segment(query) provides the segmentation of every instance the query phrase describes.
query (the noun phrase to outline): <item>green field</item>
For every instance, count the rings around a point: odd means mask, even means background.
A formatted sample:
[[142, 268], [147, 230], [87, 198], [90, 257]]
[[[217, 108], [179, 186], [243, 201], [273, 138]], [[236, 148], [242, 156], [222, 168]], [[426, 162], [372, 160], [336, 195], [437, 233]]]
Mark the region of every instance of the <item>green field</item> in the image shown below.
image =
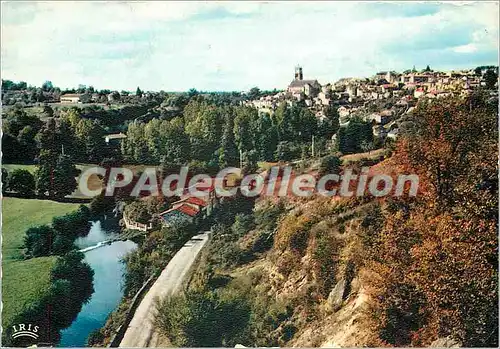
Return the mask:
[[22, 249], [24, 236], [27, 229], [32, 226], [45, 224], [49, 224], [54, 216], [61, 216], [77, 209], [79, 205], [71, 203], [62, 203], [46, 200], [23, 199], [6, 197], [2, 200], [2, 221], [3, 225], [2, 232], [2, 245], [3, 263], [13, 260], [22, 258]]
[[31, 165], [13, 164], [2, 164], [2, 167], [6, 169], [9, 172], [13, 171], [17, 169], [21, 169], [29, 171], [30, 173], [34, 174], [36, 168], [35, 165]]
[[57, 257], [40, 257], [22, 261], [16, 261], [4, 262], [2, 268], [3, 277], [2, 284], [2, 301], [3, 305], [2, 316], [2, 326], [8, 326], [13, 318], [19, 314], [36, 300], [41, 298], [50, 285], [50, 271]]
[[[23, 169], [28, 171], [33, 174], [35, 174], [34, 173], [36, 169], [36, 165], [10, 164], [2, 164], [3, 169], [4, 168], [9, 172], [13, 171], [17, 169]], [[76, 166], [79, 170], [83, 171], [89, 167], [97, 166], [98, 165], [84, 164], [77, 164]]]
[[2, 201], [2, 266], [3, 270], [2, 287], [2, 294], [3, 308], [2, 319], [3, 325], [8, 324], [10, 320], [43, 294], [50, 284], [50, 271], [56, 257], [43, 257], [26, 260], [22, 259], [23, 242], [26, 230], [33, 225], [49, 224], [54, 216], [60, 216], [78, 209], [78, 204], [61, 203], [45, 200], [24, 199], [4, 197]]

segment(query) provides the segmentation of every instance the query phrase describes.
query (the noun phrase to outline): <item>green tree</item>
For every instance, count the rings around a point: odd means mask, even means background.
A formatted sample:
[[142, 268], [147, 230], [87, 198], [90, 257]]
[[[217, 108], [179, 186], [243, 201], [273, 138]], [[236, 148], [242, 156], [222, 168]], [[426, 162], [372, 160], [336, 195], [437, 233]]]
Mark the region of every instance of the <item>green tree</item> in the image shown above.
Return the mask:
[[322, 176], [329, 174], [339, 174], [341, 163], [340, 158], [334, 155], [329, 155], [324, 157], [321, 161], [319, 169], [319, 175]]
[[199, 97], [191, 99], [187, 106], [184, 108], [185, 128], [186, 132], [190, 137], [192, 158], [204, 161], [212, 161], [216, 155], [219, 148], [222, 135], [222, 128], [224, 121], [219, 109], [216, 106], [208, 104]]
[[45, 81], [42, 85], [42, 91], [48, 92], [50, 91], [54, 88], [52, 82], [50, 81]]
[[53, 229], [46, 225], [29, 228], [26, 232], [26, 235], [24, 241], [25, 246], [27, 250], [27, 255], [33, 257], [46, 256], [51, 254], [52, 244], [53, 239], [55, 234]]
[[77, 187], [77, 183], [76, 178], [78, 171], [68, 155], [63, 155], [61, 154], [58, 159], [54, 173], [53, 183], [54, 193], [55, 197], [61, 198], [72, 193]]
[[294, 123], [294, 134], [298, 135], [298, 138], [304, 142], [311, 142], [312, 136], [317, 134], [318, 123], [316, 117], [309, 109], [297, 107], [299, 108], [298, 115], [298, 120], [293, 119]]
[[21, 107], [14, 106], [14, 107], [9, 109], [6, 113], [6, 117], [3, 124], [3, 131], [12, 135], [15, 137], [17, 137], [20, 131], [26, 126], [30, 126], [37, 132], [39, 131], [43, 124], [37, 116], [29, 114]]
[[260, 97], [261, 93], [260, 89], [258, 87], [254, 87], [250, 89], [248, 93], [248, 99], [252, 100], [256, 99]]
[[141, 97], [142, 97], [143, 93], [139, 87], [137, 87], [136, 92], [136, 96]]
[[[144, 125], [144, 137], [151, 160], [156, 163], [162, 163], [166, 165], [180, 165], [186, 162], [190, 155], [190, 147], [189, 138], [185, 132], [184, 128], [184, 124], [181, 118], [176, 117], [169, 121], [165, 120], [154, 119]], [[137, 161], [144, 161], [144, 159], [137, 159]]]
[[98, 122], [87, 119], [81, 119], [78, 123], [75, 130], [75, 134], [78, 147], [82, 152], [81, 159], [90, 162], [99, 162], [105, 157], [104, 150], [105, 148], [104, 131]]
[[148, 147], [145, 136], [145, 126], [142, 122], [134, 121], [128, 125], [127, 134], [127, 138], [122, 141], [122, 153], [126, 160], [134, 162], [146, 162], [149, 160]]
[[39, 195], [44, 195], [47, 193], [50, 198], [61, 198], [72, 193], [77, 187], [77, 182], [75, 178], [78, 173], [78, 171], [68, 155], [57, 155], [52, 152], [43, 150], [40, 155], [39, 164], [35, 173], [36, 183], [36, 187]]
[[364, 142], [373, 142], [373, 133], [371, 123], [363, 121], [358, 118], [351, 118], [348, 125], [345, 127], [340, 127], [338, 134], [338, 141], [339, 149], [342, 153], [346, 154], [360, 152], [362, 151], [361, 144]]
[[20, 194], [24, 196], [29, 196], [33, 195], [35, 188], [35, 180], [33, 176], [29, 171], [22, 169], [16, 169], [10, 173], [9, 180], [9, 189]]
[[55, 137], [56, 137], [55, 141], [59, 146], [62, 154], [63, 150], [65, 155], [69, 155], [72, 159], [76, 160], [81, 158], [82, 149], [80, 149], [80, 145], [75, 135], [74, 129], [71, 125], [70, 121], [66, 118], [58, 119], [57, 131]]
[[277, 127], [273, 123], [271, 117], [267, 114], [263, 114], [256, 120], [254, 128], [255, 138], [254, 136], [255, 144], [255, 149], [257, 153], [259, 159], [265, 161], [270, 161], [274, 160], [274, 155], [279, 141]]
[[330, 106], [325, 109], [325, 117], [319, 122], [318, 127], [318, 133], [317, 131], [318, 136], [328, 140], [331, 139], [334, 134], [336, 134], [340, 126], [339, 123], [339, 117], [338, 112], [336, 107]]
[[278, 143], [277, 148], [275, 152], [275, 158], [280, 161], [291, 161], [291, 160], [300, 158], [301, 152], [301, 147], [295, 143], [286, 141], [283, 141]]
[[3, 168], [1, 169], [2, 193], [5, 193], [5, 191], [9, 190], [8, 185], [8, 173], [6, 169]]
[[488, 69], [485, 74], [484, 77], [485, 82], [486, 84], [486, 88], [489, 89], [494, 89], [496, 84], [498, 80], [498, 74], [492, 69]]
[[224, 113], [225, 121], [223, 129], [221, 144], [219, 150], [219, 167], [223, 168], [230, 166], [237, 166], [239, 158], [238, 149], [236, 145], [233, 131], [234, 127], [234, 122], [232, 109], [227, 108]]
[[252, 150], [254, 147], [253, 138], [254, 140], [254, 133], [253, 126], [258, 116], [257, 110], [253, 108], [249, 107], [237, 107], [236, 110], [236, 116], [234, 120], [234, 133], [235, 141], [240, 151], [244, 152]]
[[[93, 287], [93, 280], [94, 272], [88, 264], [84, 262], [84, 253], [74, 250], [73, 250], [58, 258], [51, 272], [51, 276], [53, 280], [68, 280], [70, 287], [70, 297], [66, 298], [66, 300], [74, 305], [85, 303], [89, 300], [94, 290]], [[70, 325], [73, 320], [66, 316], [62, 318], [68, 319]], [[61, 311], [67, 311], [69, 310], [61, 309]]]
[[57, 127], [55, 119], [51, 118], [45, 122], [45, 124], [36, 136], [36, 140], [38, 145], [38, 147], [41, 151], [43, 150], [51, 152], [57, 154], [61, 151], [61, 147], [57, 142]]
[[24, 158], [32, 161], [35, 157], [37, 155], [37, 151], [36, 132], [31, 126], [25, 126], [19, 133], [17, 138], [20, 147], [19, 151], [22, 152]]

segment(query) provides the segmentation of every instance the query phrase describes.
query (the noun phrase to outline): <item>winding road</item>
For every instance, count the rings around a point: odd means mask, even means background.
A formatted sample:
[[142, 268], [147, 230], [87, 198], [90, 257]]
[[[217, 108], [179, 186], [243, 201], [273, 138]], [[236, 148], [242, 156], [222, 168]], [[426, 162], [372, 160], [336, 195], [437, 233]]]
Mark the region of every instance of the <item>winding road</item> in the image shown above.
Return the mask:
[[138, 306], [119, 346], [120, 347], [157, 347], [162, 345], [162, 339], [156, 330], [154, 325], [155, 307], [156, 299], [165, 297], [179, 291], [189, 275], [190, 270], [199, 254], [209, 239], [209, 231], [195, 236], [184, 245], [175, 255], [171, 260]]

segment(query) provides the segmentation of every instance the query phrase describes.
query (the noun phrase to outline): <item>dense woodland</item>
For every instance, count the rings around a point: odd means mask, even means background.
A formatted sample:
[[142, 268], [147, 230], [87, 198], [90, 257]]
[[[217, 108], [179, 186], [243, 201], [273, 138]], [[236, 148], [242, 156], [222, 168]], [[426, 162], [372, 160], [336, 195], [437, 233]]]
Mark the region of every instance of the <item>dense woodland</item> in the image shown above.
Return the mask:
[[[17, 170], [9, 174], [4, 171], [4, 190], [27, 196], [37, 195], [41, 197], [62, 198], [72, 193], [77, 186], [74, 177], [78, 175], [75, 163], [101, 164], [105, 163], [162, 165], [165, 169], [189, 164], [198, 171], [213, 173], [224, 167], [244, 165], [246, 169], [255, 169], [258, 161], [288, 161], [307, 158], [313, 155], [318, 156], [338, 150], [346, 154], [374, 148], [374, 141], [370, 124], [358, 118], [353, 119], [347, 127], [340, 128], [336, 107], [325, 108], [325, 118], [319, 119], [303, 105], [282, 103], [273, 115], [259, 113], [256, 109], [240, 105], [241, 95], [232, 93], [201, 94], [193, 90], [187, 93], [175, 94], [158, 94], [134, 104], [124, 104], [116, 108], [106, 108], [98, 105], [54, 108], [47, 104], [37, 109], [24, 108], [19, 105], [12, 106], [3, 114], [4, 132], [2, 139], [3, 163], [37, 164], [37, 169], [34, 175], [24, 170]], [[119, 145], [105, 143], [105, 134], [123, 132], [128, 137]], [[258, 96], [266, 93], [253, 89], [250, 94]], [[337, 141], [331, 140], [338, 130]]]

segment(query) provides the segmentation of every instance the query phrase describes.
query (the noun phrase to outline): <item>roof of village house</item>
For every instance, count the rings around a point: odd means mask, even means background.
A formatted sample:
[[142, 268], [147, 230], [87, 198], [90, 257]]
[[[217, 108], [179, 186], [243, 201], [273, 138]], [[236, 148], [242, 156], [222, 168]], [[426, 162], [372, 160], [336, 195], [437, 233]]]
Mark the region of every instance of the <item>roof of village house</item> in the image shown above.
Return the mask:
[[204, 207], [207, 206], [207, 202], [199, 197], [193, 197], [195, 196], [187, 198], [186, 202], [189, 203]]
[[294, 80], [290, 83], [289, 87], [291, 88], [298, 87], [303, 87], [308, 84], [314, 87], [319, 87], [320, 85], [317, 80]]
[[77, 97], [81, 97], [81, 94], [65, 94], [60, 96], [61, 98], [64, 97], [72, 98]]
[[183, 204], [178, 207], [174, 208], [172, 208], [161, 213], [160, 212], [160, 216], [164, 216], [164, 215], [172, 212], [177, 211], [192, 217], [196, 216], [199, 212], [199, 210], [189, 205]]
[[172, 205], [174, 205], [180, 203], [188, 203], [203, 207], [207, 206], [207, 201], [200, 197], [190, 196], [177, 201], [172, 203]]
[[199, 210], [191, 206], [183, 204], [175, 209], [177, 210], [192, 217], [196, 216], [199, 212]]
[[112, 139], [123, 139], [128, 137], [124, 134], [120, 132], [121, 133], [115, 134], [109, 134], [104, 136], [105, 138]]

